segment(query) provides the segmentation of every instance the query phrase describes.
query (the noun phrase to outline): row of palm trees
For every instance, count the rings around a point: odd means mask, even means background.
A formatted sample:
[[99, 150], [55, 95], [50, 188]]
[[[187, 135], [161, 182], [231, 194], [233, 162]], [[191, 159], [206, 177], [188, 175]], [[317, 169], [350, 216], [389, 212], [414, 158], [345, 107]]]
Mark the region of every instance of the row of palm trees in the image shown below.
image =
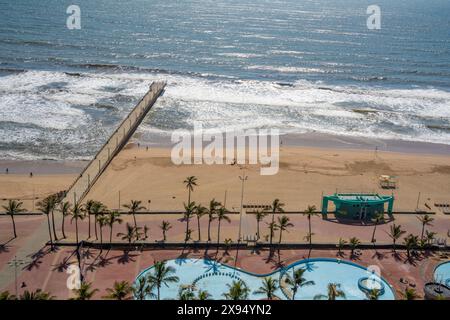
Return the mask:
[[[63, 195], [54, 194], [37, 203], [38, 210], [46, 215], [51, 246], [53, 247], [53, 241], [58, 241], [55, 223], [55, 211], [59, 211], [62, 217], [62, 223], [61, 228], [62, 238], [66, 238], [65, 229], [65, 218], [71, 216], [71, 223], [75, 222], [76, 243], [79, 243], [78, 222], [88, 216], [88, 238], [91, 238], [91, 217], [94, 217], [94, 234], [96, 239], [103, 242], [101, 230], [106, 226], [110, 226], [110, 242], [112, 241], [113, 229], [114, 224], [122, 224], [119, 211], [112, 211], [99, 201], [89, 200], [83, 205], [79, 204], [72, 205], [63, 201]], [[191, 194], [198, 185], [198, 179], [194, 176], [190, 176], [183, 181], [188, 192], [188, 202], [184, 204], [184, 221], [186, 222], [185, 241], [192, 240], [192, 230], [190, 226], [191, 219], [195, 216], [197, 221], [198, 241], [202, 240], [200, 221], [202, 217], [207, 216], [207, 241], [211, 242], [211, 225], [214, 220], [218, 221], [217, 232], [217, 242], [220, 242], [221, 225], [223, 221], [230, 223], [229, 212], [222, 204], [214, 199], [210, 201], [209, 206], [205, 207], [191, 200]], [[260, 239], [260, 224], [268, 214], [272, 215], [271, 223], [267, 223], [268, 231], [267, 239], [272, 246], [275, 232], [279, 230], [279, 238], [277, 242], [281, 243], [283, 232], [294, 226], [285, 215], [279, 216], [275, 221], [275, 215], [284, 212], [284, 205], [279, 199], [275, 199], [268, 211], [256, 211], [254, 216], [257, 224], [257, 239]], [[125, 233], [117, 234], [130, 243], [136, 240], [146, 240], [148, 236], [148, 226], [139, 227], [136, 218], [136, 213], [146, 208], [141, 205], [141, 201], [131, 200], [129, 204], [122, 205], [133, 217], [133, 225], [127, 224]], [[420, 237], [410, 234], [403, 240], [407, 250], [408, 259], [412, 248], [419, 246], [424, 247], [431, 244], [436, 234], [426, 229], [427, 226], [431, 226], [434, 219], [428, 215], [418, 216], [422, 228]], [[16, 226], [14, 216], [25, 211], [23, 203], [16, 200], [9, 200], [8, 204], [2, 207], [11, 218], [13, 229], [13, 237], [17, 237]], [[304, 213], [308, 220], [308, 231], [304, 239], [313, 245], [312, 218], [318, 214], [315, 206], [308, 206]], [[395, 251], [396, 244], [405, 232], [400, 225], [390, 225], [389, 237], [393, 240], [393, 250]], [[372, 242], [375, 243], [377, 226], [384, 221], [384, 213], [376, 213], [374, 217], [374, 227], [372, 235]], [[167, 240], [167, 233], [173, 226], [167, 221], [162, 221], [160, 228], [163, 234], [163, 241]]]

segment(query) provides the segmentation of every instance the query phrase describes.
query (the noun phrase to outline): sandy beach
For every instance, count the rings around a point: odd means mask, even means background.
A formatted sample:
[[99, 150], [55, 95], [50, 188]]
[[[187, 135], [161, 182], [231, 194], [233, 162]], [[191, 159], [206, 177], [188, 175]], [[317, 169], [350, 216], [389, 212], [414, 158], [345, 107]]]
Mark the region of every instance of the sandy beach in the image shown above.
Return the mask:
[[[260, 165], [176, 165], [170, 160], [170, 148], [139, 147], [130, 143], [114, 160], [88, 194], [86, 198], [102, 201], [110, 208], [116, 208], [131, 200], [141, 200], [149, 211], [183, 210], [183, 202], [187, 202], [187, 193], [182, 181], [188, 176], [197, 176], [199, 186], [195, 188], [192, 198], [198, 203], [206, 204], [213, 198], [225, 203], [229, 210], [238, 210], [240, 206], [241, 184], [239, 176], [245, 173], [249, 177], [245, 184], [244, 204], [269, 205], [273, 199], [278, 198], [286, 204], [285, 209], [289, 211], [303, 211], [309, 204], [320, 208], [322, 194], [331, 194], [335, 192], [374, 192], [382, 194], [395, 194], [395, 202], [394, 211], [416, 211], [418, 198], [420, 209], [440, 213], [433, 203], [449, 203], [450, 177], [450, 156], [441, 154], [421, 154], [379, 151], [359, 149], [329, 148], [318, 148], [282, 145], [280, 153], [280, 168], [278, 174], [271, 176], [260, 176]], [[0, 174], [0, 188], [1, 200], [14, 198], [25, 200], [24, 205], [31, 210], [31, 197], [37, 200], [48, 194], [66, 189], [76, 177], [76, 171], [81, 172], [83, 163], [52, 164], [54, 163], [40, 163], [40, 167], [53, 167], [53, 171], [45, 169], [36, 170], [31, 179], [26, 169], [17, 169], [17, 173], [10, 169], [10, 174]], [[391, 175], [397, 177], [398, 188], [394, 190], [385, 190], [379, 187], [379, 175]]]

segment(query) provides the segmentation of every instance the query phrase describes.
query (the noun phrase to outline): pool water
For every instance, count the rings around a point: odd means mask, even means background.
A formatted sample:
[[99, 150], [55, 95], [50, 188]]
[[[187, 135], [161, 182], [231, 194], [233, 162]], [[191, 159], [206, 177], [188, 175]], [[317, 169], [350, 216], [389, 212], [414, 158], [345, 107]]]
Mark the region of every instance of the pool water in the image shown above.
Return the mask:
[[[180, 282], [161, 287], [161, 299], [177, 299], [180, 285], [190, 285], [194, 284], [197, 289], [207, 290], [213, 300], [225, 299], [223, 294], [228, 291], [227, 285], [236, 280], [243, 280], [250, 289], [249, 299], [253, 300], [266, 298], [264, 295], [255, 294], [261, 285], [264, 277], [271, 277], [278, 282], [285, 272], [292, 272], [298, 268], [307, 269], [303, 278], [314, 281], [314, 285], [299, 288], [295, 296], [296, 300], [311, 300], [317, 295], [326, 295], [328, 283], [337, 283], [341, 285], [340, 289], [345, 292], [347, 300], [358, 300], [367, 299], [366, 294], [358, 287], [358, 282], [361, 278], [374, 277], [372, 273], [365, 268], [354, 263], [332, 259], [314, 259], [302, 260], [269, 274], [263, 275], [257, 275], [219, 263], [213, 260], [201, 259], [184, 259], [167, 260], [167, 265], [172, 267], [176, 270], [175, 274], [179, 277]], [[395, 295], [390, 286], [384, 279], [375, 276], [384, 286], [384, 293], [378, 298], [382, 300], [395, 300]], [[139, 274], [136, 281], [154, 271], [152, 266]], [[281, 300], [288, 298], [279, 287], [276, 294]]]
[[448, 261], [437, 266], [436, 270], [435, 268], [434, 277], [436, 282], [442, 283], [448, 285], [446, 286], [450, 286], [450, 261]]

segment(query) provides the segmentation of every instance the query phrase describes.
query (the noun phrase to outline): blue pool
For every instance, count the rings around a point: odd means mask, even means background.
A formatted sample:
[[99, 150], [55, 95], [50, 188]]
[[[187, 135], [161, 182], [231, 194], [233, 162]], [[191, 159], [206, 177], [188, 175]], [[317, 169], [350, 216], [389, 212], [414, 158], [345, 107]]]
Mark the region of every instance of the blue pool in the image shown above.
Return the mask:
[[[207, 290], [213, 300], [225, 299], [223, 293], [228, 291], [227, 284], [231, 284], [233, 280], [243, 280], [250, 289], [249, 299], [262, 299], [266, 296], [253, 293], [261, 286], [264, 277], [271, 277], [279, 282], [286, 273], [291, 273], [298, 268], [307, 269], [303, 278], [314, 281], [314, 285], [299, 288], [295, 298], [299, 300], [314, 299], [315, 295], [327, 295], [327, 285], [332, 282], [341, 284], [341, 290], [345, 292], [347, 300], [354, 300], [367, 299], [365, 293], [360, 289], [361, 281], [368, 278], [372, 279], [375, 277], [376, 283], [382, 288], [383, 293], [378, 299], [383, 300], [394, 300], [395, 296], [391, 286], [383, 279], [376, 276], [363, 267], [350, 262], [333, 259], [314, 259], [302, 260], [269, 274], [263, 275], [257, 275], [210, 260], [200, 259], [184, 259], [167, 260], [167, 265], [175, 269], [180, 281], [167, 287], [163, 285], [161, 289], [161, 299], [176, 299], [180, 285], [190, 285], [194, 284], [197, 289]], [[152, 272], [154, 267], [150, 267], [141, 272], [136, 279], [136, 281]], [[288, 299], [286, 291], [279, 288], [276, 293], [280, 299]]]
[[448, 261], [437, 266], [434, 273], [434, 277], [436, 282], [438, 282], [448, 285], [446, 286], [450, 286], [450, 261]]

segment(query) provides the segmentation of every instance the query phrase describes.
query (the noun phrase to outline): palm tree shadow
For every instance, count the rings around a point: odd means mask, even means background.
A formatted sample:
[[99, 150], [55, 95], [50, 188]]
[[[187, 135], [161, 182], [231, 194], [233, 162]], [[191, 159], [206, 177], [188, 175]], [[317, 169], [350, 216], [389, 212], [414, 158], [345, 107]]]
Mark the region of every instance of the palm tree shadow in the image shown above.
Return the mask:
[[117, 262], [120, 264], [127, 264], [131, 262], [135, 262], [137, 260], [132, 258], [139, 256], [136, 254], [130, 254], [130, 251], [127, 250], [126, 249], [120, 257], [119, 256]]
[[6, 243], [1, 245], [0, 246], [0, 255], [1, 253], [5, 253], [9, 252], [9, 251], [10, 245], [9, 247]]
[[36, 268], [36, 269], [39, 268], [40, 264], [42, 264], [42, 260], [46, 255], [54, 252], [60, 249], [56, 248], [58, 247], [50, 248], [43, 247], [33, 254], [26, 256], [31, 258], [31, 262], [24, 266], [23, 270], [31, 271]]
[[0, 253], [2, 252], [1, 249], [8, 247], [10, 246], [6, 246], [16, 238], [13, 237], [11, 238], [7, 241], [1, 244], [0, 245]]
[[67, 270], [68, 268], [72, 263], [69, 263], [70, 260], [75, 253], [75, 251], [71, 251], [73, 252], [68, 256], [63, 259], [59, 264], [54, 265], [54, 268], [51, 270], [54, 271], [63, 272]]
[[377, 250], [375, 250], [375, 252], [373, 256], [371, 257], [373, 258], [377, 258], [375, 259], [381, 260], [385, 259], [386, 256], [385, 253], [382, 253]]

